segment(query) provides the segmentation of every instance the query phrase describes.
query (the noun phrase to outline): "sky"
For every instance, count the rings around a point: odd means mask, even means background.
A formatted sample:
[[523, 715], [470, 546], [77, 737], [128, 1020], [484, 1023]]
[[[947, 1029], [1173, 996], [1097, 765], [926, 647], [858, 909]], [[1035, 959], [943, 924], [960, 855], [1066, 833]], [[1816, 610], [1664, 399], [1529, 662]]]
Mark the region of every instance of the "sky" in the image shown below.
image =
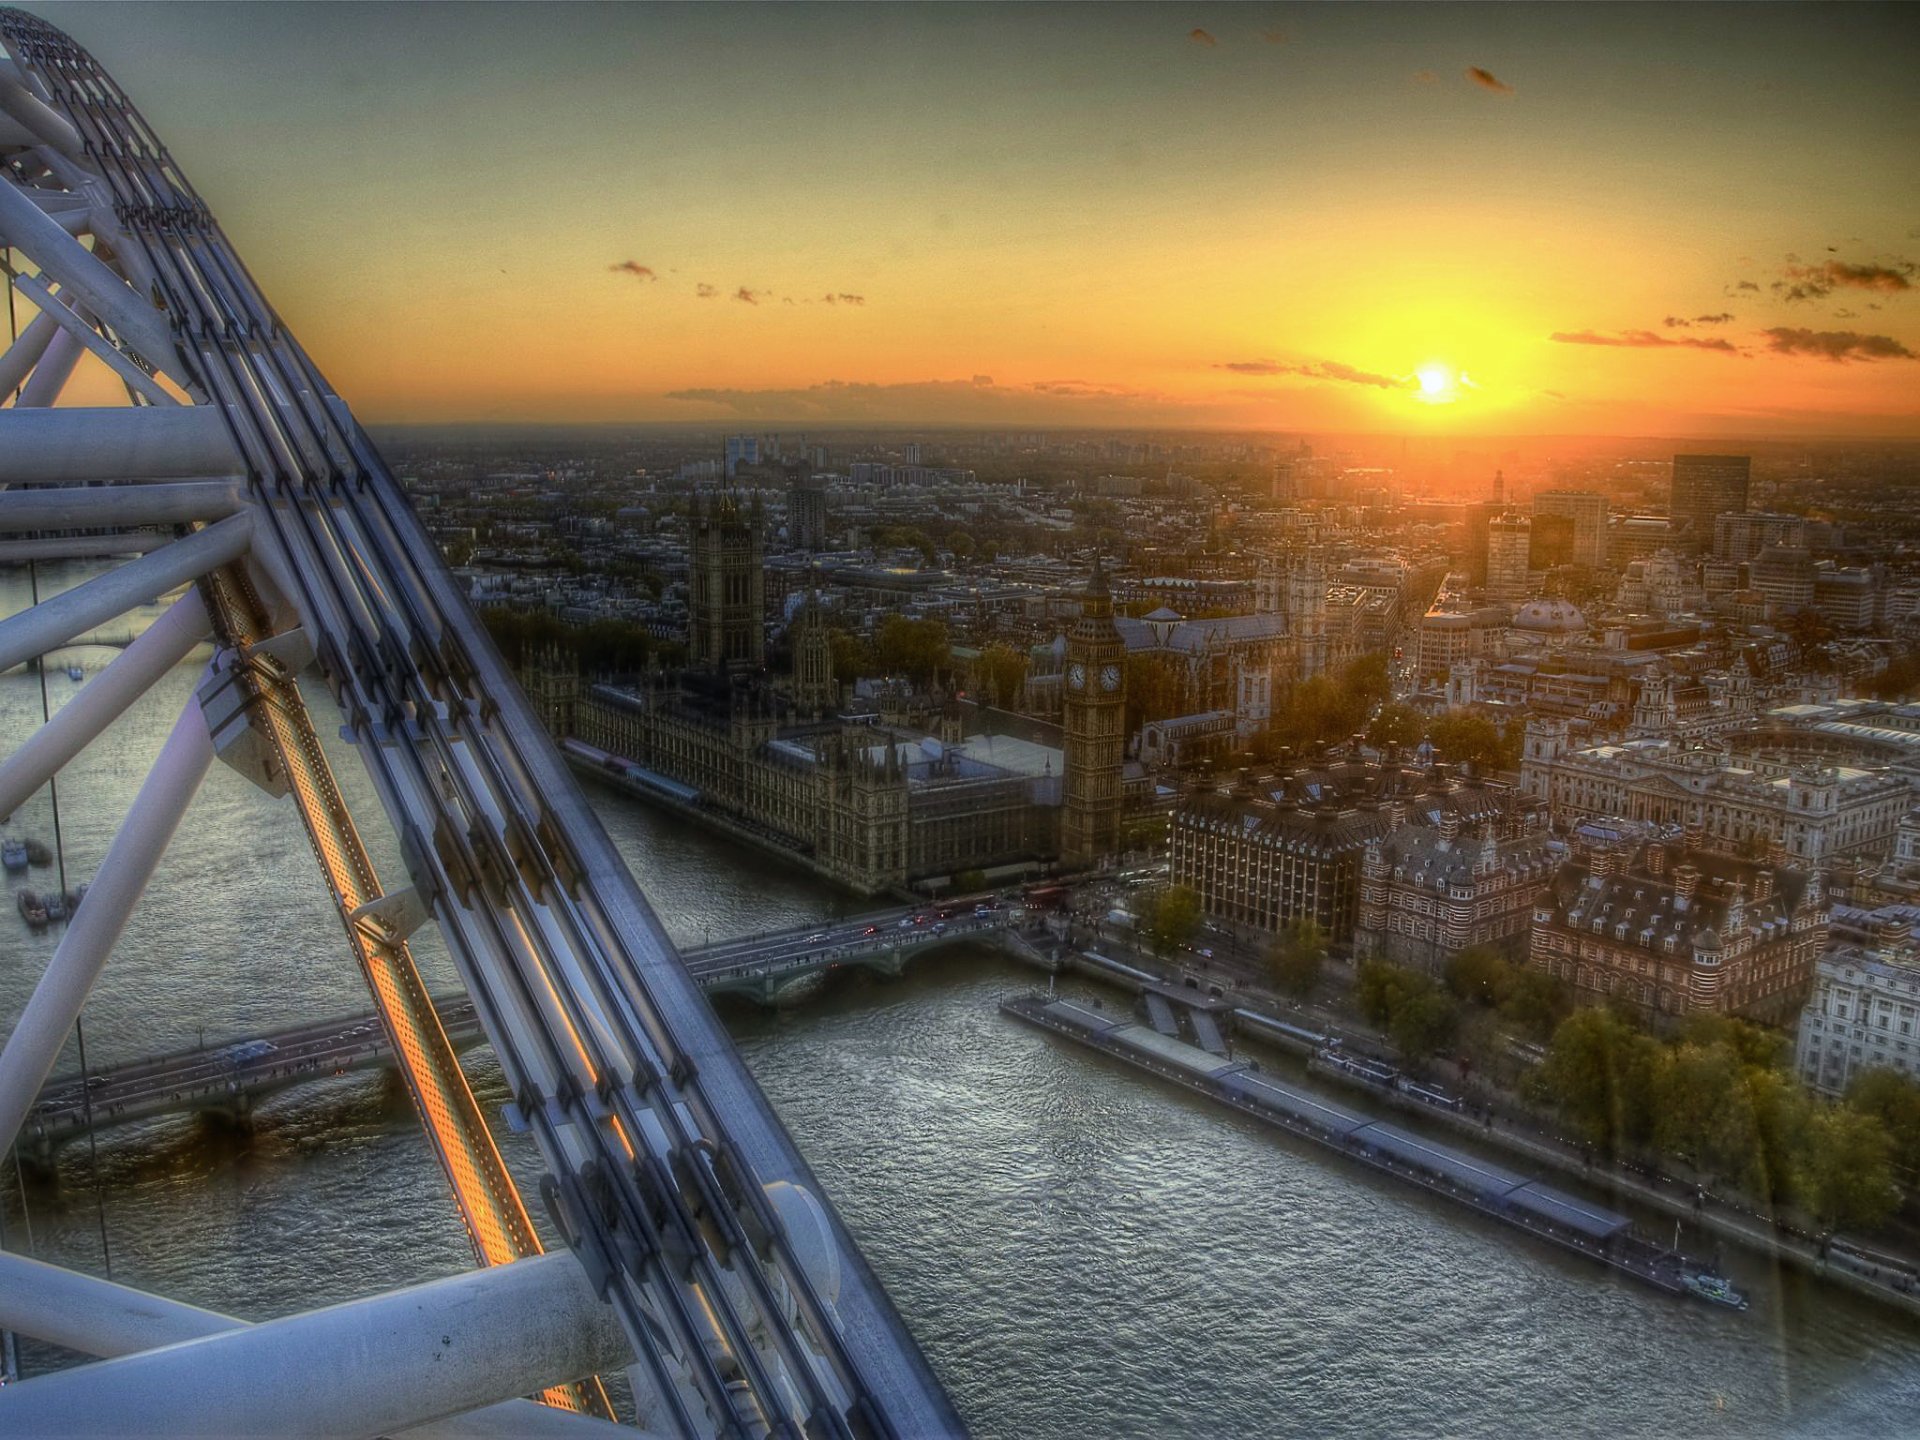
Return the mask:
[[105, 64], [162, 136], [285, 320], [369, 423], [541, 420], [1227, 428], [1339, 433], [1920, 437], [1920, 6], [851, 6], [31, 4]]

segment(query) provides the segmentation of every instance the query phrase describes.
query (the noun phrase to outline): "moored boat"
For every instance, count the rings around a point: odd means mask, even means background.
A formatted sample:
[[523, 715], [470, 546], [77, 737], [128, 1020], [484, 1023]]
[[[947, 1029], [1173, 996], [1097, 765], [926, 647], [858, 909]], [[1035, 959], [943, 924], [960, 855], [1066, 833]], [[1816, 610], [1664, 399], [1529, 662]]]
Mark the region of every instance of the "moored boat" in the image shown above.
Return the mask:
[[35, 893], [29, 890], [21, 890], [18, 895], [18, 904], [22, 916], [30, 926], [37, 928], [45, 926], [49, 918], [45, 907]]
[[1687, 1273], [1684, 1284], [1688, 1293], [1712, 1303], [1728, 1308], [1743, 1311], [1749, 1308], [1749, 1298], [1723, 1277], [1711, 1271], [1696, 1271]]
[[24, 840], [8, 836], [0, 844], [0, 862], [6, 871], [15, 872], [27, 869], [29, 865], [29, 854]]
[[66, 670], [69, 681], [80, 682], [84, 680], [84, 670], [79, 664], [70, 664]]

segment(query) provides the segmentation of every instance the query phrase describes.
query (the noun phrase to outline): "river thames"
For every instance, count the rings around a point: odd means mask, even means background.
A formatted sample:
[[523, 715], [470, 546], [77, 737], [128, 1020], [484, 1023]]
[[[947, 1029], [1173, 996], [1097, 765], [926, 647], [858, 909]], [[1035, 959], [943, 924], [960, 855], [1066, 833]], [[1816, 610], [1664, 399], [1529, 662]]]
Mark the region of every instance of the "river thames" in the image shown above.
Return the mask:
[[[1736, 1254], [1728, 1264], [1756, 1299], [1744, 1316], [1668, 1298], [1329, 1157], [999, 1016], [995, 1000], [1035, 980], [990, 952], [953, 949], [893, 981], [857, 973], [780, 1012], [724, 1006], [735, 1039], [979, 1437], [1605, 1435], [1852, 1436], [1906, 1431], [1920, 1408], [1920, 1326], [1883, 1309]], [[472, 1264], [459, 1222], [405, 1099], [389, 1079], [359, 1075], [271, 1099], [245, 1138], [184, 1117], [67, 1146], [53, 1178], [6, 1194], [8, 1247], [255, 1319], [449, 1273]], [[216, 765], [83, 1015], [92, 1066], [369, 1008], [294, 812]], [[589, 787], [602, 819], [675, 939], [684, 945], [811, 922], [845, 904], [814, 881], [610, 791]], [[61, 777], [60, 827], [70, 884], [89, 878], [204, 659], [177, 670]], [[16, 1015], [59, 935], [29, 933], [9, 900], [0, 919], [0, 1008]], [[0, 675], [0, 752], [16, 746], [40, 719], [38, 677]], [[385, 874], [399, 870], [349, 746], [335, 744], [335, 761]], [[52, 843], [52, 807], [43, 791], [6, 828]], [[484, 1050], [469, 1058], [484, 1101], [500, 1101], [498, 1077]], [[25, 603], [25, 576], [0, 574], [0, 614]], [[440, 985], [452, 982], [444, 955], [423, 935], [419, 956]], [[80, 687], [54, 667], [46, 683], [54, 706]], [[322, 688], [307, 685], [322, 729], [337, 725]], [[526, 1178], [533, 1155], [507, 1135], [510, 1161]], [[94, 672], [115, 652], [91, 648], [73, 656]], [[47, 870], [10, 881], [50, 889]]]

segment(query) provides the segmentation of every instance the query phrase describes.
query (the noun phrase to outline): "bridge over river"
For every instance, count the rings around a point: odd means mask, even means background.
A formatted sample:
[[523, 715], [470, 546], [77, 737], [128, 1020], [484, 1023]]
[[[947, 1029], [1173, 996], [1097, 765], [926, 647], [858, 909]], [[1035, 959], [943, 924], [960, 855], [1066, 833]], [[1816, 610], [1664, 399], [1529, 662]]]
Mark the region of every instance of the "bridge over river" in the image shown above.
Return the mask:
[[[102, 1128], [189, 1110], [243, 1119], [261, 1097], [285, 1088], [392, 1063], [391, 1042], [376, 1012], [305, 1023], [268, 1035], [206, 1046], [49, 1081], [21, 1132], [22, 1148], [45, 1157], [66, 1140]], [[707, 994], [738, 993], [770, 1005], [815, 976], [854, 966], [897, 975], [912, 956], [959, 941], [1019, 944], [1014, 909], [967, 906], [959, 908], [897, 908], [775, 933], [716, 942], [683, 952], [686, 968]], [[433, 997], [436, 1011], [454, 1049], [464, 1049], [486, 1038], [472, 1001], [464, 992]]]

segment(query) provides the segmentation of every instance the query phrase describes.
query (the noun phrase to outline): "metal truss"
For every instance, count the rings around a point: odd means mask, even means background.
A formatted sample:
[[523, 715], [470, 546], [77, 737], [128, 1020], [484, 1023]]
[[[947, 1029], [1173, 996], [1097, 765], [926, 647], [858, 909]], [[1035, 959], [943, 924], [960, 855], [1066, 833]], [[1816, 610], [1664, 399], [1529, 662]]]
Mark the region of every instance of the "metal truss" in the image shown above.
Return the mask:
[[[541, 1434], [600, 1428], [613, 1415], [596, 1374], [627, 1370], [642, 1426], [671, 1435], [854, 1437], [949, 1435], [962, 1429], [941, 1388], [726, 1037], [368, 438], [265, 300], [203, 203], [120, 89], [72, 39], [24, 12], [0, 8], [0, 238], [16, 306], [33, 317], [0, 358], [0, 562], [96, 555], [132, 558], [0, 624], [0, 669], [26, 662], [141, 605], [178, 592], [164, 616], [0, 765], [0, 814], [17, 808], [207, 636], [215, 654], [0, 1054], [0, 1150], [11, 1144], [201, 779], [217, 757], [297, 808], [482, 1268], [468, 1275], [255, 1326], [0, 1254], [0, 1324], [104, 1358], [0, 1389], [0, 1434]], [[408, 935], [438, 925], [513, 1092], [509, 1120], [530, 1132], [546, 1165], [538, 1201], [572, 1256], [547, 1258], [414, 966]], [[322, 683], [355, 742], [408, 871], [391, 889], [377, 875], [321, 748], [301, 688]], [[125, 387], [126, 407], [53, 408], [76, 365], [91, 356]]]

